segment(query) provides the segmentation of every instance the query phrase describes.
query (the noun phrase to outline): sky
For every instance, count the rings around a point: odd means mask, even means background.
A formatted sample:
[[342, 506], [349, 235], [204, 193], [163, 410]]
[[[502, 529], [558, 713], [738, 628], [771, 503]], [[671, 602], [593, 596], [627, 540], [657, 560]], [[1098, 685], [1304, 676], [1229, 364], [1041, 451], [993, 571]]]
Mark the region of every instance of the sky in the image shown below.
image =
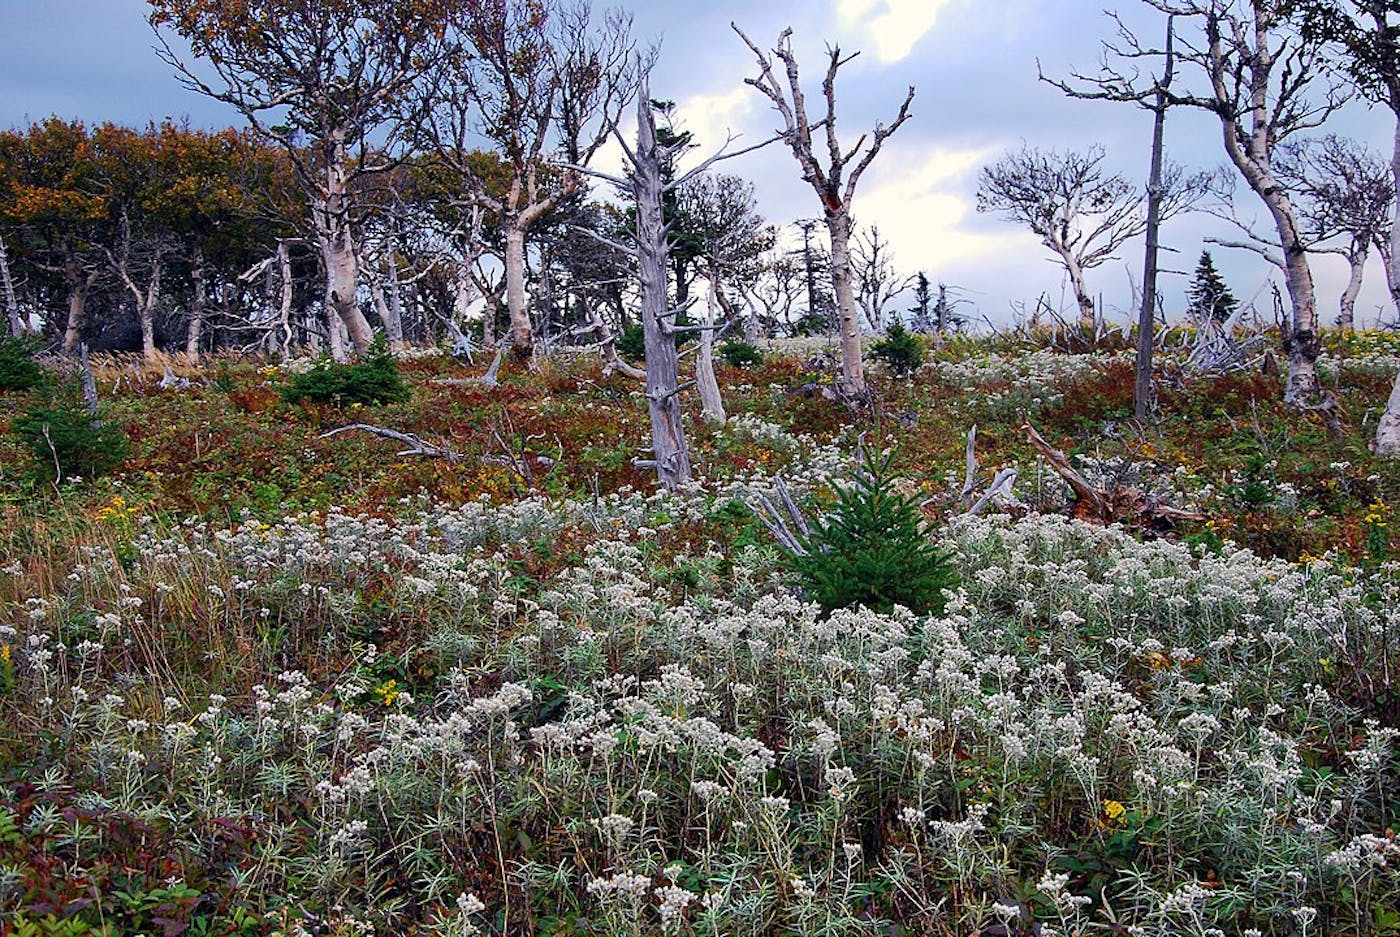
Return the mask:
[[[1094, 70], [1112, 24], [1102, 8], [1116, 6], [1126, 22], [1153, 38], [1163, 29], [1155, 13], [1136, 0], [708, 0], [630, 0], [637, 36], [660, 42], [660, 57], [651, 82], [652, 97], [676, 100], [681, 125], [700, 143], [697, 159], [737, 133], [736, 148], [771, 137], [780, 124], [768, 101], [743, 81], [757, 73], [755, 60], [730, 27], [734, 22], [766, 50], [789, 25], [809, 101], [818, 101], [827, 44], [861, 54], [842, 69], [837, 83], [838, 135], [849, 144], [880, 121], [890, 121], [910, 84], [917, 89], [910, 120], [891, 138], [861, 182], [852, 206], [858, 225], [876, 225], [890, 242], [897, 267], [955, 287], [973, 317], [1003, 325], [1042, 296], [1072, 319], [1074, 301], [1061, 269], [1028, 230], [975, 209], [978, 172], [1004, 152], [1024, 145], [1064, 151], [1102, 144], [1109, 169], [1145, 184], [1151, 114], [1130, 105], [1074, 100], [1038, 78], [1037, 64], [1049, 76]], [[184, 88], [157, 55], [144, 0], [0, 0], [0, 126], [20, 126], [48, 116], [139, 125], [170, 116], [211, 128], [242, 123], [233, 111]], [[1194, 213], [1172, 220], [1163, 231], [1168, 272], [1159, 283], [1169, 315], [1182, 311], [1190, 274], [1202, 249], [1208, 247], [1236, 295], [1269, 316], [1275, 270], [1253, 254], [1204, 244], [1204, 238], [1236, 236], [1222, 221]], [[722, 164], [722, 170], [754, 181], [762, 213], [777, 224], [820, 215], [820, 207], [789, 150], [777, 144]], [[1166, 125], [1168, 158], [1192, 170], [1211, 170], [1225, 162], [1218, 125], [1209, 115], [1177, 109]], [[1087, 277], [1111, 321], [1129, 319], [1143, 263], [1140, 240]], [[1387, 151], [1395, 126], [1388, 111], [1353, 101], [1327, 128]], [[1320, 313], [1332, 320], [1347, 272], [1340, 258], [1321, 256], [1313, 261]], [[1361, 322], [1374, 322], [1387, 302], [1380, 268], [1374, 257], [1356, 311]], [[1243, 213], [1264, 218], [1262, 209], [1241, 197]], [[1178, 88], [1197, 79], [1183, 70]]]

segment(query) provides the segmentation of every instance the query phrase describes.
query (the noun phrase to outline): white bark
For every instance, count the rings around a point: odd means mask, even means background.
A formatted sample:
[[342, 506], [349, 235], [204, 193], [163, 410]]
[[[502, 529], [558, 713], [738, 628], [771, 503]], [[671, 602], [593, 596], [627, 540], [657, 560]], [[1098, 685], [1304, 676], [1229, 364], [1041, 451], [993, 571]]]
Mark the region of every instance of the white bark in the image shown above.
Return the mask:
[[[347, 167], [348, 157], [342, 129], [331, 133], [331, 143], [328, 147], [324, 195], [316, 201], [314, 213], [318, 240], [326, 273], [326, 296], [329, 311], [338, 319], [357, 350], [365, 350], [373, 340], [373, 332], [358, 303], [357, 292], [359, 283], [358, 268], [351, 216], [351, 197]], [[331, 345], [335, 354], [337, 342], [333, 333]], [[346, 356], [343, 346], [337, 354], [338, 359]]]
[[198, 364], [200, 357], [200, 348], [207, 309], [207, 273], [202, 250], [196, 247], [192, 256], [191, 273], [193, 293], [189, 315], [186, 340], [186, 356], [191, 364]]
[[0, 239], [0, 286], [3, 290], [10, 332], [13, 337], [20, 337], [27, 332], [27, 325], [21, 315], [14, 287], [3, 239]]
[[1397, 372], [1396, 380], [1389, 398], [1386, 410], [1382, 416], [1371, 448], [1376, 455], [1394, 458], [1400, 456], [1400, 372]]
[[522, 354], [528, 354], [532, 348], [533, 340], [531, 321], [526, 297], [525, 282], [526, 273], [525, 252], [526, 228], [512, 223], [505, 231], [504, 263], [506, 282], [506, 300], [511, 322], [511, 344]]
[[696, 375], [697, 389], [702, 405], [702, 415], [707, 421], [720, 425], [725, 424], [727, 417], [714, 370], [714, 327], [717, 302], [718, 278], [711, 275], [704, 327], [700, 333], [696, 362]]
[[1337, 326], [1341, 329], [1351, 331], [1354, 327], [1354, 316], [1355, 304], [1363, 283], [1365, 264], [1369, 254], [1368, 244], [1363, 241], [1353, 244], [1347, 255], [1349, 266], [1349, 279], [1340, 299]]

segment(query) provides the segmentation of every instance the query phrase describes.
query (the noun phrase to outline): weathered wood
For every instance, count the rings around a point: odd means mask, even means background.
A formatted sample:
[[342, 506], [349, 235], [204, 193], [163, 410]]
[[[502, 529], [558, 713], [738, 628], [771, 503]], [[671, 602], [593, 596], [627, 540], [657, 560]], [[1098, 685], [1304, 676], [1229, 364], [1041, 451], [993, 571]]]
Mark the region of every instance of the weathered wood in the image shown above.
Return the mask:
[[461, 456], [444, 443], [430, 443], [415, 434], [407, 433], [363, 423], [355, 423], [322, 433], [319, 438], [326, 439], [346, 432], [360, 431], [399, 442], [409, 447], [396, 454], [401, 455], [416, 455], [434, 458], [443, 458], [449, 461], [457, 461]]

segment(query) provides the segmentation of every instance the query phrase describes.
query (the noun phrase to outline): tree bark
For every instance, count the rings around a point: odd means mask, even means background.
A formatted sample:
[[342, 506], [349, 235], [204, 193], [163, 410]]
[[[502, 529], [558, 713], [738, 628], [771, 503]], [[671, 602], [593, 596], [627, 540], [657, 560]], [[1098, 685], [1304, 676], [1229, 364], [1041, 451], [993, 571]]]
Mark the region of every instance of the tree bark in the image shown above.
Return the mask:
[[10, 332], [13, 337], [20, 337], [28, 331], [26, 323], [21, 316], [3, 240], [0, 238], [0, 285], [3, 289]]
[[646, 364], [646, 396], [652, 432], [652, 459], [660, 484], [668, 490], [691, 481], [691, 464], [681, 416], [678, 358], [674, 333], [668, 313], [667, 265], [668, 247], [662, 208], [662, 161], [656, 137], [655, 117], [647, 85], [644, 80], [638, 95], [638, 137], [632, 185], [637, 207], [637, 250], [641, 310]]
[[64, 336], [61, 347], [62, 353], [66, 356], [71, 356], [78, 352], [86, 317], [86, 301], [88, 293], [95, 279], [95, 274], [84, 272], [81, 268], [76, 257], [70, 254], [65, 263], [65, 280], [68, 292], [67, 303], [67, 317]]
[[868, 397], [868, 390], [864, 376], [860, 325], [853, 294], [850, 242], [851, 224], [847, 206], [842, 205], [837, 211], [826, 210], [825, 218], [831, 242], [831, 278], [837, 306], [840, 338], [843, 398], [859, 403]]
[[702, 416], [711, 423], [723, 425], [727, 418], [714, 370], [713, 354], [715, 313], [717, 302], [716, 294], [719, 288], [718, 278], [711, 273], [709, 280], [710, 289], [704, 326], [701, 331], [696, 360], [696, 376], [697, 388], [702, 406]]
[[1363, 283], [1364, 269], [1369, 253], [1369, 245], [1365, 240], [1354, 242], [1347, 256], [1349, 267], [1349, 276], [1347, 284], [1341, 296], [1337, 321], [1338, 328], [1348, 331], [1354, 330], [1354, 314], [1355, 304]]
[[[328, 309], [338, 318], [357, 350], [364, 351], [373, 340], [373, 332], [358, 303], [358, 267], [350, 211], [350, 195], [346, 167], [347, 157], [343, 131], [332, 132], [332, 141], [327, 155], [325, 195], [316, 206], [317, 233], [326, 273], [326, 293]], [[343, 347], [339, 350], [338, 357], [346, 357]], [[332, 337], [332, 349], [335, 353], [337, 341]]]
[[506, 226], [504, 258], [506, 285], [506, 297], [511, 325], [510, 343], [516, 350], [517, 354], [528, 355], [533, 345], [532, 327], [525, 292], [525, 247], [526, 229], [516, 224]]
[[1391, 160], [1392, 179], [1395, 186], [1397, 210], [1393, 215], [1389, 239], [1389, 249], [1385, 253], [1387, 284], [1397, 316], [1400, 316], [1400, 263], [1396, 263], [1400, 256], [1400, 89], [1396, 89], [1392, 94], [1396, 119]]
[[191, 259], [191, 276], [193, 293], [186, 339], [186, 356], [191, 364], [198, 364], [200, 357], [200, 347], [207, 308], [207, 291], [205, 259], [202, 251], [196, 244]]
[[1151, 149], [1145, 233], [1145, 250], [1142, 304], [1139, 309], [1138, 326], [1138, 344], [1135, 362], [1134, 416], [1140, 423], [1146, 420], [1153, 403], [1153, 360], [1155, 347], [1156, 303], [1163, 183], [1162, 175], [1165, 119], [1168, 106], [1167, 94], [1174, 74], [1173, 19], [1168, 15], [1163, 75], [1157, 84]]
[[1377, 456], [1400, 457], [1400, 372], [1397, 372], [1396, 380], [1389, 398], [1386, 410], [1382, 415], [1371, 449]]
[[1075, 296], [1079, 314], [1080, 325], [1086, 330], [1091, 338], [1096, 336], [1098, 323], [1095, 303], [1087, 288], [1083, 270], [1073, 252], [1065, 248], [1061, 254]]

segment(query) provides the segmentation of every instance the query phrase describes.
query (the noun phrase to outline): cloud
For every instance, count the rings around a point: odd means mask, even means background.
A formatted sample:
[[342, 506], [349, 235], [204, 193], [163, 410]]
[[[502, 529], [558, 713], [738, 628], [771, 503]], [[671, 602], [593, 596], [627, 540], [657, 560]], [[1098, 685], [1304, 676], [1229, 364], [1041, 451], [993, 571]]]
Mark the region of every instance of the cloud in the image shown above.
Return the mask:
[[[746, 85], [741, 85], [729, 91], [709, 94], [697, 94], [681, 99], [676, 106], [677, 123], [680, 128], [691, 133], [699, 148], [694, 152], [704, 158], [725, 143], [731, 133], [738, 134], [744, 131], [747, 123], [753, 116], [759, 97], [758, 93]], [[737, 140], [730, 150], [760, 142], [764, 138], [746, 134], [743, 140]]]
[[916, 45], [936, 24], [940, 13], [951, 0], [836, 0], [836, 14], [843, 26], [856, 29], [864, 41], [870, 42], [879, 61], [885, 64], [899, 62], [910, 54]]
[[[975, 205], [967, 190], [967, 180], [995, 151], [986, 149], [935, 149], [918, 159], [911, 159], [907, 149], [884, 150], [871, 171], [879, 174], [879, 183], [857, 193], [853, 203], [855, 219], [863, 226], [876, 225], [892, 245], [898, 264], [907, 269], [930, 268], [942, 271], [953, 265], [971, 266], [1005, 250], [1008, 245], [1020, 240], [1010, 228], [1006, 234], [991, 234], [972, 230], [969, 223], [975, 213]], [[906, 168], [901, 172], [891, 170], [902, 163]]]

